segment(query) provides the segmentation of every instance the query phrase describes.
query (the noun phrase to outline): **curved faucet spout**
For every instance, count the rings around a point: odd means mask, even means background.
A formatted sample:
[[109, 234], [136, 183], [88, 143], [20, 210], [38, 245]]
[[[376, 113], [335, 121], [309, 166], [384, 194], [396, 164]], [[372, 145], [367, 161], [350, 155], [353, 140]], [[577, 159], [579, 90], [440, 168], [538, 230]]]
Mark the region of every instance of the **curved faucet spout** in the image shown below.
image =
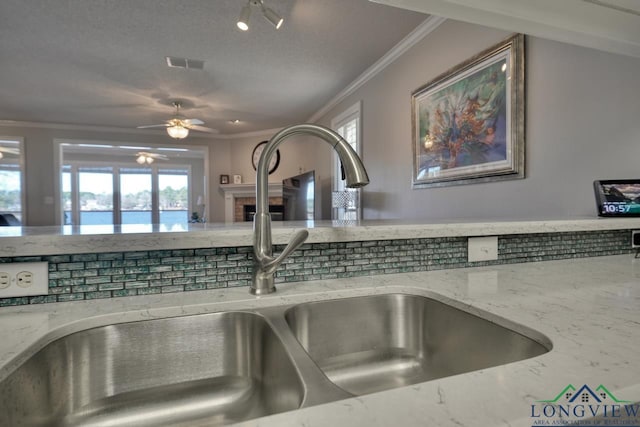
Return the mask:
[[279, 257], [272, 257], [271, 220], [268, 210], [268, 166], [272, 156], [283, 141], [291, 136], [303, 134], [316, 136], [328, 143], [335, 149], [339, 156], [345, 171], [346, 186], [351, 187], [362, 187], [370, 182], [365, 168], [360, 158], [350, 145], [334, 131], [323, 126], [312, 124], [300, 124], [288, 127], [275, 134], [266, 145], [258, 162], [256, 174], [256, 213], [254, 219], [254, 267], [252, 284], [250, 290], [252, 294], [259, 295], [275, 292], [274, 277], [275, 271], [279, 264], [292, 252], [304, 242], [308, 236], [308, 230], [300, 230], [292, 239]]

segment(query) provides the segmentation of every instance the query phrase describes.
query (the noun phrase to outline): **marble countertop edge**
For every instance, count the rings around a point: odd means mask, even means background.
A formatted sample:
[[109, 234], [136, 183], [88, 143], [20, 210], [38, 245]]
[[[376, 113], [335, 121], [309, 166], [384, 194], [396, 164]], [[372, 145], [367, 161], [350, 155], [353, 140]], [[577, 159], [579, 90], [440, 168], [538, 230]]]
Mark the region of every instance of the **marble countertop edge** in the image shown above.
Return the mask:
[[[141, 251], [157, 249], [187, 249], [246, 246], [254, 244], [251, 223], [241, 224], [194, 224], [184, 231], [162, 231], [156, 226], [125, 227], [121, 230], [113, 227], [0, 227], [0, 257], [39, 256], [86, 253], [129, 251]], [[425, 223], [401, 221], [375, 221], [344, 222], [328, 221], [273, 223], [272, 232], [274, 244], [286, 244], [296, 231], [305, 228], [309, 230], [308, 243], [324, 243], [358, 241], [502, 235], [615, 230], [640, 228], [640, 218], [610, 219], [597, 219], [476, 222]]]

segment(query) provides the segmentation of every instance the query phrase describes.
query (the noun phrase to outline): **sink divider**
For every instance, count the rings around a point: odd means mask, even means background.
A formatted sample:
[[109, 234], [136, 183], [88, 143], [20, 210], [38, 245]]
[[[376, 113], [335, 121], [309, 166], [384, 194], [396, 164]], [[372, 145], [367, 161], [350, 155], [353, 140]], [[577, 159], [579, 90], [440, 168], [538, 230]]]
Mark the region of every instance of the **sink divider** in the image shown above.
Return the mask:
[[271, 327], [274, 333], [278, 336], [297, 370], [305, 389], [305, 395], [302, 403], [300, 407], [302, 408], [354, 397], [356, 396], [347, 392], [339, 387], [329, 380], [304, 349], [295, 337], [285, 319], [285, 314], [288, 309], [296, 305], [295, 303], [290, 305], [261, 308], [252, 310], [254, 313], [263, 317]]

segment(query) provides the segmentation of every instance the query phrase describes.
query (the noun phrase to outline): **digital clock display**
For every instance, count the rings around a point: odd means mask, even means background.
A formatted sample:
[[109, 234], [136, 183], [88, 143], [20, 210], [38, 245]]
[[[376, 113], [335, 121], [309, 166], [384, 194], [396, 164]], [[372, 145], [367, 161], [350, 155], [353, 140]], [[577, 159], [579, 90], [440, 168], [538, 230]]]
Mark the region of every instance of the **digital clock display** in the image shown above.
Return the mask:
[[609, 181], [595, 181], [594, 186], [599, 216], [620, 216], [624, 217], [629, 216], [640, 216], [640, 180], [611, 180]]

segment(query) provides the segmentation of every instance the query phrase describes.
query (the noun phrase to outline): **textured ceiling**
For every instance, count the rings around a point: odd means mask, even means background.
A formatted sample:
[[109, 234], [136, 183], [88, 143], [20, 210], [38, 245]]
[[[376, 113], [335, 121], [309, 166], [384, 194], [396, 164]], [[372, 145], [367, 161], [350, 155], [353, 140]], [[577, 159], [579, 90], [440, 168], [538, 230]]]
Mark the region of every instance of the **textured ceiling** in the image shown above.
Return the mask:
[[[248, 33], [238, 30], [235, 24], [244, 0], [1, 0], [0, 8], [0, 120], [11, 120], [134, 128], [138, 125], [161, 123], [172, 115], [171, 101], [180, 99], [185, 105], [184, 115], [198, 118], [225, 134], [271, 129], [306, 120], [423, 21], [427, 15], [359, 0], [264, 0], [266, 4], [285, 18], [283, 27], [276, 31], [254, 8]], [[185, 70], [166, 67], [165, 55], [205, 60], [204, 70]], [[232, 119], [242, 120], [238, 125], [229, 124]]]

